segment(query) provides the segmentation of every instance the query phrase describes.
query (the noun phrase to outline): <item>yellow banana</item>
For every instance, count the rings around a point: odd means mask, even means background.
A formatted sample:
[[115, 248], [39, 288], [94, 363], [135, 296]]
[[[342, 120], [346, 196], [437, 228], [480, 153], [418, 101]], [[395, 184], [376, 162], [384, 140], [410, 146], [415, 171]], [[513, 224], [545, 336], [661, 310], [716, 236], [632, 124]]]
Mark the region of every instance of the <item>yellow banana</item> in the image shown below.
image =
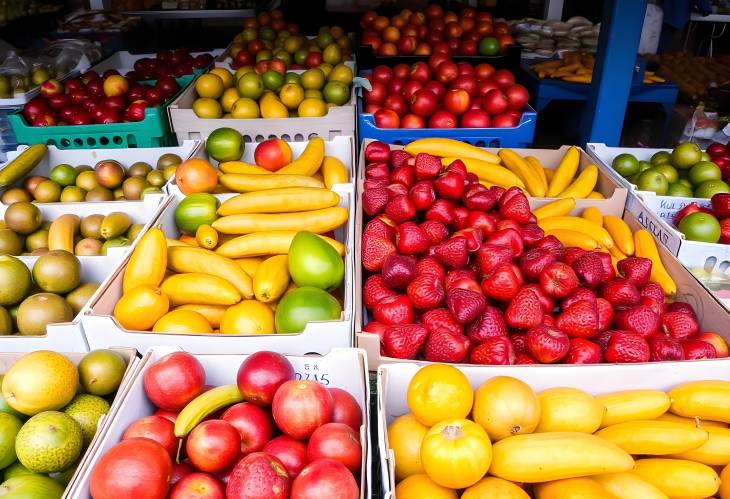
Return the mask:
[[195, 236], [197, 244], [202, 248], [209, 249], [209, 250], [213, 249], [217, 246], [218, 242], [218, 235], [217, 231], [207, 224], [202, 224], [197, 228]]
[[181, 240], [177, 239], [166, 238], [166, 244], [168, 248], [171, 247], [189, 247], [193, 245], [191, 245]]
[[611, 236], [616, 246], [624, 254], [628, 256], [632, 256], [635, 250], [634, 237], [630, 227], [620, 217], [612, 215], [606, 215], [604, 218], [604, 227]]
[[623, 472], [619, 473], [615, 473], [596, 475], [591, 477], [596, 481], [616, 499], [668, 499], [667, 495], [650, 483], [644, 480], [637, 475], [631, 472]]
[[547, 229], [543, 228], [545, 235], [552, 235], [562, 242], [565, 247], [576, 247], [588, 250], [593, 250], [600, 249], [601, 247], [600, 243], [591, 237], [583, 233], [572, 230], [553, 228]]
[[349, 179], [349, 174], [344, 164], [337, 158], [330, 156], [325, 156], [322, 164], [321, 171], [324, 181], [325, 187], [330, 190], [334, 184], [344, 183], [348, 183]]
[[665, 392], [658, 390], [640, 389], [636, 390], [628, 390], [609, 393], [597, 396], [598, 401], [602, 403], [606, 408], [601, 427], [605, 427], [628, 421], [656, 419], [667, 411], [671, 402], [669, 397]]
[[545, 193], [547, 193], [548, 183], [547, 177], [545, 173], [543, 165], [540, 163], [539, 159], [533, 156], [528, 156], [524, 158], [528, 165], [539, 179]]
[[324, 209], [291, 213], [267, 214], [247, 214], [231, 215], [219, 218], [211, 225], [218, 231], [225, 234], [246, 234], [256, 232], [276, 230], [306, 230], [320, 234], [336, 229], [347, 221], [349, 214], [348, 209], [341, 207], [333, 207]]
[[258, 257], [253, 257], [249, 258], [239, 258], [234, 261], [252, 278], [254, 277], [258, 267], [263, 261], [263, 259]]
[[132, 253], [126, 266], [123, 281], [123, 292], [126, 292], [144, 283], [158, 288], [164, 277], [167, 266], [167, 243], [164, 232], [160, 228], [152, 227], [140, 239]]
[[[525, 186], [522, 180], [514, 173], [508, 169], [498, 164], [485, 162], [480, 160], [467, 158], [462, 160], [466, 167], [467, 171], [475, 174], [481, 179], [493, 184], [508, 188], [513, 186], [517, 186], [524, 189]], [[445, 166], [460, 158], [448, 157], [442, 159], [442, 165]]]
[[601, 210], [595, 207], [587, 207], [582, 211], [581, 217], [594, 223], [599, 226], [603, 227], [603, 216]]
[[309, 140], [308, 144], [298, 158], [282, 168], [277, 170], [276, 174], [296, 175], [311, 176], [315, 174], [322, 164], [324, 157], [325, 144], [323, 139], [318, 137]]
[[637, 459], [633, 473], [656, 487], [671, 498], [696, 499], [711, 497], [719, 490], [720, 480], [716, 472], [707, 465], [686, 460], [659, 458]]
[[232, 285], [243, 298], [251, 298], [253, 294], [252, 278], [234, 261], [207, 249], [197, 248], [174, 247], [167, 250], [167, 265], [169, 269], [179, 274], [193, 273], [209, 274], [223, 279]]
[[617, 244], [614, 238], [614, 243], [615, 245], [613, 247], [609, 248], [609, 252], [611, 253], [612, 257], [616, 259], [618, 261], [622, 260], [627, 257], [616, 245]]
[[710, 420], [730, 423], [730, 381], [713, 380], [715, 381], [698, 381], [685, 383], [670, 390], [668, 394], [672, 401], [670, 411], [675, 414], [686, 417], [697, 417]]
[[597, 191], [593, 191], [587, 196], [585, 197], [588, 199], [606, 199], [604, 195], [601, 192]]
[[680, 422], [694, 426], [700, 428], [716, 427], [721, 428], [728, 428], [728, 424], [721, 422], [708, 420], [704, 420], [697, 417], [693, 418], [689, 418], [680, 416], [667, 412], [657, 418], [658, 420]]
[[[288, 231], [271, 231], [252, 233], [237, 237], [220, 245], [215, 251], [219, 255], [237, 259], [243, 258], [279, 254], [287, 254], [292, 241], [298, 230], [290, 230]], [[342, 243], [331, 238], [320, 235], [320, 237], [337, 250], [341, 257], [345, 255], [345, 248]]]
[[580, 158], [580, 154], [576, 146], [571, 146], [563, 157], [552, 178], [549, 183], [547, 194], [548, 197], [556, 197], [568, 187], [575, 176], [578, 169]]
[[596, 436], [609, 440], [631, 454], [638, 455], [659, 455], [678, 454], [695, 449], [707, 442], [709, 433], [703, 429], [697, 428], [681, 423], [668, 421], [650, 420], [639, 420], [615, 424], [607, 427], [597, 432]]
[[602, 227], [584, 218], [568, 216], [557, 216], [555, 217], [549, 217], [538, 221], [538, 225], [544, 230], [553, 229], [565, 229], [583, 233], [593, 238], [606, 248], [611, 248], [614, 244], [612, 239], [608, 232]]
[[222, 317], [228, 307], [220, 305], [211, 305], [189, 304], [176, 307], [175, 310], [189, 310], [194, 311], [204, 316], [215, 330], [219, 328]]
[[492, 163], [500, 163], [499, 156], [485, 150], [462, 141], [444, 138], [428, 138], [414, 141], [404, 147], [405, 151], [412, 155], [416, 155], [420, 153], [425, 153], [440, 157], [451, 157], [457, 159], [474, 159]]
[[555, 173], [555, 170], [553, 169], [548, 168], [544, 167], [543, 169], [543, 173], [544, 173], [549, 187], [549, 184], [553, 177]]
[[234, 196], [221, 204], [217, 212], [221, 216], [250, 213], [286, 213], [322, 209], [337, 206], [341, 197], [336, 193], [327, 189], [308, 187], [288, 187], [248, 192]]
[[585, 198], [593, 191], [598, 179], [598, 169], [595, 165], [591, 164], [586, 166], [569, 186], [564, 191], [556, 196], [561, 198], [564, 197]]
[[55, 250], [63, 250], [74, 254], [74, 238], [79, 227], [80, 219], [76, 214], [64, 214], [52, 221], [49, 228], [48, 239], [48, 249], [52, 251]]
[[713, 466], [724, 466], [730, 464], [730, 429], [708, 426], [703, 428], [708, 434], [709, 438], [704, 444], [696, 448], [680, 454], [671, 456], [678, 459], [685, 459]]
[[241, 295], [231, 283], [221, 277], [199, 273], [173, 274], [162, 281], [160, 289], [169, 299], [171, 306], [175, 306], [187, 304], [221, 305], [232, 305], [241, 301]]
[[579, 477], [553, 481], [537, 484], [533, 488], [536, 499], [615, 499], [605, 488], [592, 478], [586, 477]]
[[226, 174], [269, 174], [273, 172], [254, 164], [251, 164], [240, 161], [229, 161], [227, 162], [223, 162], [218, 165], [220, 171]]
[[498, 154], [505, 166], [522, 180], [529, 194], [535, 197], [545, 197], [546, 189], [543, 185], [541, 179], [522, 157], [510, 149], [505, 148], [500, 150]]
[[290, 281], [290, 276], [288, 266], [288, 255], [275, 255], [265, 260], [259, 265], [253, 280], [253, 287], [255, 296], [257, 300], [265, 303], [277, 301], [283, 295], [287, 288]]
[[296, 175], [280, 175], [279, 174], [224, 174], [219, 176], [219, 182], [227, 188], [235, 192], [246, 192], [289, 187], [313, 187], [324, 188], [324, 184], [310, 176]]
[[674, 296], [677, 290], [676, 284], [665, 268], [661, 260], [656, 243], [650, 233], [644, 229], [639, 229], [634, 234], [635, 256], [648, 258], [652, 261], [651, 280], [659, 285], [667, 296]]
[[496, 184], [491, 183], [481, 179], [479, 181], [480, 184], [486, 186], [484, 187], [490, 188], [496, 186]]
[[556, 216], [564, 216], [569, 214], [574, 209], [576, 204], [574, 198], [564, 198], [560, 199], [557, 199], [533, 210], [533, 213], [538, 220], [540, 220]]
[[223, 385], [215, 387], [199, 395], [187, 404], [180, 412], [175, 420], [174, 432], [176, 437], [181, 438], [185, 437], [204, 419], [209, 415], [214, 413], [224, 408], [243, 401], [243, 398], [236, 384], [232, 385]]

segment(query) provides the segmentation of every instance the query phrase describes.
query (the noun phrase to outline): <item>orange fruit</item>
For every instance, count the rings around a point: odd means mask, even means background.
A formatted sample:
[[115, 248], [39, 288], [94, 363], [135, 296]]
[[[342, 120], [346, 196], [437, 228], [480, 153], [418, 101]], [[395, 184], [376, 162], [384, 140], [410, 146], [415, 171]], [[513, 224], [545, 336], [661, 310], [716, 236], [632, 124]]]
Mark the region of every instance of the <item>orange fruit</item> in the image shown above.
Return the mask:
[[218, 182], [216, 169], [207, 161], [202, 159], [193, 158], [185, 161], [178, 166], [175, 175], [176, 184], [184, 194], [190, 194], [203, 192], [210, 193], [216, 188]]
[[212, 326], [204, 316], [196, 311], [183, 309], [175, 309], [162, 316], [154, 325], [152, 330], [155, 332], [162, 332], [182, 334], [197, 333], [213, 333]]
[[158, 320], [168, 312], [169, 308], [169, 298], [157, 287], [149, 285], [140, 285], [123, 294], [115, 306], [113, 314], [122, 327], [128, 330], [150, 330]]

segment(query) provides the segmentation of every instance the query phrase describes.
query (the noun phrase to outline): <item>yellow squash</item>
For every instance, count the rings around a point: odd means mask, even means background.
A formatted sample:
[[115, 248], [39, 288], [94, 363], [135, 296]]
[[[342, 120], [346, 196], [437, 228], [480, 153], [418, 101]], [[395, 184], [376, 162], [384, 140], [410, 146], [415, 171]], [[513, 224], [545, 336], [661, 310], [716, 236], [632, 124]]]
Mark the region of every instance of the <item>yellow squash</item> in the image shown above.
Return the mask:
[[730, 381], [712, 380], [714, 381], [701, 381], [689, 382], [678, 386], [669, 391], [669, 396], [672, 401], [670, 411], [675, 414], [686, 417], [694, 417], [730, 423]]
[[246, 163], [241, 161], [231, 161], [227, 162], [223, 162], [218, 165], [220, 171], [226, 174], [269, 174], [272, 172], [258, 165]]
[[222, 317], [225, 311], [229, 307], [220, 305], [211, 305], [189, 304], [176, 307], [175, 310], [188, 310], [196, 312], [203, 316], [211, 325], [215, 329], [219, 328]]
[[615, 499], [668, 499], [667, 495], [650, 483], [644, 480], [637, 475], [631, 472], [622, 472], [597, 475], [592, 477], [595, 481], [602, 485]]
[[599, 226], [603, 227], [603, 217], [602, 213], [600, 209], [592, 206], [588, 206], [590, 207], [585, 208], [581, 214], [581, 217], [586, 219]]
[[347, 221], [349, 214], [348, 209], [341, 207], [332, 207], [323, 209], [291, 213], [265, 214], [258, 213], [254, 214], [247, 214], [231, 215], [219, 218], [211, 225], [218, 231], [225, 234], [246, 234], [265, 231], [293, 231], [305, 230], [319, 234], [333, 230], [341, 226]]
[[168, 296], [171, 306], [190, 304], [219, 305], [232, 305], [241, 301], [241, 295], [230, 282], [220, 277], [201, 273], [187, 273], [185, 274], [174, 274], [164, 279], [161, 286], [162, 292]]
[[167, 244], [164, 232], [160, 228], [152, 227], [140, 239], [130, 257], [126, 267], [123, 279], [123, 293], [144, 283], [158, 288], [164, 277], [167, 266]]
[[598, 169], [595, 165], [591, 164], [585, 167], [570, 185], [566, 187], [567, 188], [556, 196], [562, 198], [564, 197], [585, 198], [592, 192], [596, 185], [598, 178]]
[[322, 174], [325, 186], [327, 189], [331, 189], [333, 185], [343, 183], [348, 183], [349, 179], [349, 175], [346, 167], [338, 158], [330, 156], [325, 156], [320, 170]]
[[573, 180], [578, 169], [580, 158], [580, 151], [574, 146], [568, 149], [549, 182], [547, 197], [556, 197], [568, 187]]
[[5, 167], [0, 170], [0, 187], [6, 187], [14, 183], [22, 178], [33, 170], [40, 162], [44, 157], [48, 150], [46, 144], [34, 144], [24, 151], [14, 159], [7, 163]]
[[557, 387], [544, 390], [537, 395], [540, 402], [540, 420], [535, 432], [567, 431], [593, 433], [599, 428], [606, 409], [595, 397], [579, 389], [568, 387]]
[[713, 466], [724, 466], [730, 464], [730, 429], [710, 426], [702, 428], [707, 431], [709, 438], [704, 444], [692, 450], [677, 455], [671, 456], [680, 459], [685, 459]]
[[74, 254], [74, 238], [78, 230], [80, 223], [80, 217], [74, 214], [64, 214], [52, 221], [48, 233], [48, 249], [52, 251], [57, 250], [63, 250]]
[[409, 154], [414, 155], [421, 153], [425, 153], [440, 157], [451, 157], [457, 159], [474, 159], [492, 163], [500, 163], [500, 157], [486, 150], [471, 145], [465, 142], [457, 140], [444, 138], [428, 138], [414, 141], [403, 147]]
[[198, 245], [202, 248], [211, 250], [217, 246], [219, 237], [217, 231], [207, 224], [201, 224], [197, 229], [195, 234], [195, 238]]
[[[292, 241], [298, 230], [285, 230], [283, 231], [269, 231], [252, 233], [237, 237], [220, 245], [216, 250], [217, 254], [231, 258], [238, 259], [248, 257], [253, 257], [278, 254], [287, 254]], [[320, 237], [337, 250], [341, 257], [345, 252], [345, 246], [340, 242], [328, 237], [319, 235]]]
[[601, 427], [605, 427], [628, 421], [656, 419], [669, 409], [671, 401], [668, 395], [664, 392], [659, 390], [637, 389], [607, 393], [596, 397], [606, 408]]
[[503, 164], [511, 171], [520, 177], [527, 189], [529, 195], [536, 197], [544, 197], [547, 189], [543, 184], [541, 178], [529, 164], [524, 159], [511, 149], [506, 148], [500, 150], [498, 154], [501, 159]]
[[693, 499], [702, 499], [711, 497], [719, 490], [720, 480], [716, 472], [707, 465], [686, 460], [659, 458], [638, 459], [633, 472], [659, 489], [670, 498]]
[[322, 209], [337, 206], [341, 197], [336, 193], [327, 189], [308, 187], [288, 187], [243, 193], [224, 201], [218, 209], [218, 215], [224, 216], [253, 213], [286, 213]]
[[252, 278], [254, 277], [257, 269], [259, 265], [263, 262], [263, 258], [257, 257], [251, 257], [249, 258], [240, 258], [235, 260], [238, 265]]
[[645, 420], [631, 421], [609, 426], [597, 432], [596, 435], [612, 442], [631, 454], [636, 455], [664, 455], [681, 453], [695, 449], [707, 442], [709, 433], [703, 429], [693, 427], [682, 423], [655, 420]]
[[576, 204], [574, 198], [563, 198], [561, 199], [557, 199], [531, 211], [539, 221], [540, 220], [557, 216], [566, 216], [574, 209]]
[[324, 157], [325, 146], [323, 138], [318, 137], [309, 140], [309, 141], [303, 152], [298, 158], [282, 168], [277, 170], [276, 174], [296, 175], [311, 176], [315, 174], [322, 164]]
[[651, 280], [659, 285], [667, 296], [674, 296], [677, 290], [676, 284], [665, 268], [658, 251], [655, 240], [649, 232], [644, 229], [639, 229], [634, 234], [635, 256], [648, 258], [652, 261]]
[[227, 281], [245, 298], [251, 298], [253, 294], [252, 278], [233, 260], [220, 255], [212, 251], [201, 248], [172, 247], [167, 250], [167, 265], [169, 269], [177, 273], [201, 273], [219, 277]]
[[728, 428], [727, 423], [701, 419], [696, 417], [694, 418], [688, 418], [676, 415], [669, 412], [667, 412], [656, 418], [657, 420], [679, 422], [700, 428], [716, 427], [717, 428]]
[[604, 195], [601, 192], [597, 191], [593, 191], [585, 198], [590, 199], [606, 199]]
[[578, 477], [537, 484], [534, 488], [536, 499], [615, 499], [605, 488], [596, 481], [591, 478], [585, 477]]
[[309, 176], [297, 175], [294, 174], [282, 175], [272, 173], [264, 174], [237, 174], [224, 174], [219, 176], [219, 183], [234, 192], [246, 192], [289, 187], [313, 187], [324, 188], [324, 183]]
[[[465, 490], [461, 496], [461, 499], [530, 499], [530, 496], [518, 485], [508, 481], [495, 477], [487, 476], [475, 484]], [[422, 494], [420, 498], [426, 498]]]
[[622, 253], [628, 256], [633, 255], [635, 250], [634, 239], [633, 233], [627, 224], [621, 218], [614, 215], [608, 215], [604, 217], [604, 227], [609, 233], [614, 241], [615, 244]]
[[264, 303], [273, 302], [279, 299], [285, 293], [290, 281], [290, 276], [288, 266], [288, 255], [275, 255], [265, 260], [259, 265], [253, 280], [253, 288], [256, 299]]

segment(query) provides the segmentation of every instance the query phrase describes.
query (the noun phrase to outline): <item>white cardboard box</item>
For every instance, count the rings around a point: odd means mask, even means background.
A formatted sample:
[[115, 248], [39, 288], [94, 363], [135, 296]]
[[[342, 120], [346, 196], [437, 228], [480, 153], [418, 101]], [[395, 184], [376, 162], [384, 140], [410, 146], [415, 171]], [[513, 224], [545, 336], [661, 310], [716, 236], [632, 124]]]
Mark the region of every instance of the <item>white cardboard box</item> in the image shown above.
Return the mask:
[[[370, 393], [367, 360], [364, 353], [360, 350], [349, 348], [335, 349], [321, 357], [287, 357], [294, 367], [297, 379], [309, 379], [317, 381], [328, 387], [336, 387], [346, 390], [355, 397], [361, 407], [363, 420], [360, 437], [363, 453], [360, 480], [360, 498], [370, 498], [371, 484], [371, 462], [369, 416], [369, 399]], [[71, 484], [67, 498], [89, 498], [89, 489], [90, 477], [94, 467], [105, 453], [120, 440], [126, 428], [133, 422], [141, 417], [152, 414], [156, 409], [144, 394], [143, 375], [152, 363], [168, 353], [180, 349], [172, 347], [150, 348], [138, 365], [121, 402], [110, 415], [111, 423], [106, 427], [97, 444], [93, 448], [79, 473]], [[218, 385], [235, 383], [237, 370], [246, 356], [241, 354], [211, 355], [195, 355], [205, 368], [207, 384]]]

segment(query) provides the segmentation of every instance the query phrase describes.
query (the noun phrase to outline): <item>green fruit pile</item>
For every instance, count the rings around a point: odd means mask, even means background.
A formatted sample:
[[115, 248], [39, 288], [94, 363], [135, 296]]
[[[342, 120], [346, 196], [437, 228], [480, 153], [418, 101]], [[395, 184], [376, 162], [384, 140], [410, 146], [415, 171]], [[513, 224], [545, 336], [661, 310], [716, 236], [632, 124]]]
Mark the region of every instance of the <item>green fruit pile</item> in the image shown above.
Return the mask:
[[639, 161], [633, 154], [625, 153], [617, 155], [612, 162], [613, 169], [623, 177], [636, 186], [639, 190], [653, 192], [660, 195], [684, 197], [710, 198], [717, 193], [730, 193], [730, 186], [722, 178], [722, 172], [718, 165], [710, 161], [710, 157], [695, 144], [690, 142], [680, 144], [671, 151], [661, 151], [654, 154], [649, 161]]

